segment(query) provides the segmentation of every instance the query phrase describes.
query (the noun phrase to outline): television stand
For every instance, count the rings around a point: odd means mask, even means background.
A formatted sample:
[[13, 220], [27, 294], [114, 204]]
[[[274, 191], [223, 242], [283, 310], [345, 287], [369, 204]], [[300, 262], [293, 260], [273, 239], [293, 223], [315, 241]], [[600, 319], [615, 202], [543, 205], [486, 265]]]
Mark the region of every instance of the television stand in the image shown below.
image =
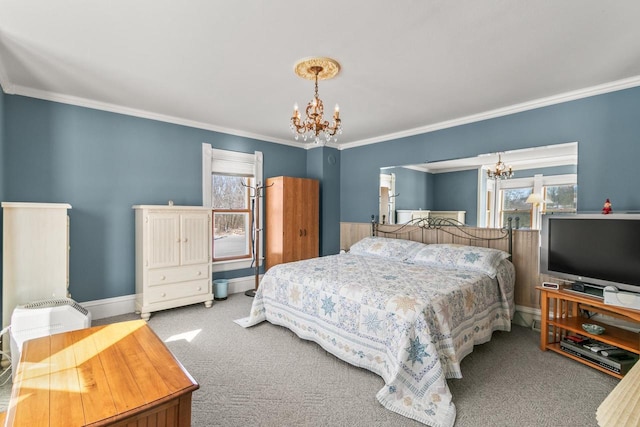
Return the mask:
[[[535, 288], [541, 292], [541, 332], [540, 347], [542, 351], [550, 350], [611, 375], [621, 379], [624, 375], [613, 372], [595, 363], [562, 350], [561, 345], [562, 339], [569, 335], [577, 334], [640, 355], [640, 334], [624, 329], [580, 316], [580, 310], [583, 310], [617, 318], [636, 323], [640, 323], [640, 310], [637, 310], [605, 304], [602, 299], [586, 294], [581, 294], [568, 289], [550, 289], [539, 286]], [[597, 324], [605, 327], [605, 332], [600, 335], [590, 334], [581, 327], [583, 323]]]

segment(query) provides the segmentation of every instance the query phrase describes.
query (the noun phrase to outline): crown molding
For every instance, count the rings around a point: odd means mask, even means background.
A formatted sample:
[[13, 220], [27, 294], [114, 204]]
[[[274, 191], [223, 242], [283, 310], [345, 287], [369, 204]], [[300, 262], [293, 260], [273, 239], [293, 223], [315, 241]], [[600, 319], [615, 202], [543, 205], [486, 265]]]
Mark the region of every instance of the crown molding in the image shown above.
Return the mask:
[[12, 84], [7, 77], [0, 61], [0, 85], [6, 94], [13, 94], [115, 113], [180, 125], [269, 142], [300, 148], [308, 150], [325, 146], [343, 150], [417, 135], [500, 117], [548, 106], [640, 86], [640, 75], [608, 83], [539, 99], [433, 124], [367, 139], [342, 144], [330, 142], [325, 144], [304, 143], [261, 135], [239, 130], [209, 124], [122, 106], [94, 101], [88, 99], [33, 89], [26, 87]]
[[2, 69], [0, 67], [0, 84], [6, 94], [12, 94], [82, 107], [153, 120], [195, 128], [213, 131], [226, 134], [301, 148], [308, 150], [325, 146], [340, 149], [339, 144], [332, 142], [321, 144], [295, 141], [280, 139], [229, 128], [222, 127], [200, 122], [155, 113], [144, 110], [129, 108], [113, 104], [99, 102], [83, 98], [64, 95], [52, 92], [38, 90], [22, 86], [9, 84], [8, 79], [3, 79]]
[[635, 87], [640, 86], [640, 75], [629, 78], [615, 81], [604, 84], [551, 96], [513, 105], [476, 114], [437, 123], [381, 136], [343, 144], [340, 146], [340, 150], [348, 149], [417, 135], [486, 120], [553, 105]]
[[5, 69], [2, 61], [0, 57], [0, 90], [1, 90], [6, 94], [14, 94], [14, 86], [10, 81], [5, 70]]
[[13, 94], [55, 102], [104, 111], [169, 123], [195, 128], [213, 131], [221, 133], [291, 146], [300, 148], [304, 148], [298, 142], [280, 139], [229, 128], [222, 127], [196, 121], [151, 112], [97, 101], [45, 91], [38, 90], [22, 86], [13, 85]]

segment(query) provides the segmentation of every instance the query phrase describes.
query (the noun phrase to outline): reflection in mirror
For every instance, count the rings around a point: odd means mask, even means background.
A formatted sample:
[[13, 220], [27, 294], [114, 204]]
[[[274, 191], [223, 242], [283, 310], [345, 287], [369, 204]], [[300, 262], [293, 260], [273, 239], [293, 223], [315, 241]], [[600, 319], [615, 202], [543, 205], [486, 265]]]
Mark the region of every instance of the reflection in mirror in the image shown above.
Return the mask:
[[[486, 227], [502, 227], [508, 217], [520, 217], [520, 228], [539, 228], [542, 213], [575, 212], [577, 205], [577, 142], [546, 146], [484, 154], [474, 157], [410, 165], [384, 167], [380, 169], [380, 222], [404, 223], [416, 216], [441, 216], [458, 219], [471, 226]], [[492, 179], [487, 172], [495, 169], [500, 155], [506, 166], [513, 168], [514, 176], [507, 179]]]
[[[405, 220], [401, 221], [407, 213], [404, 211], [417, 211], [426, 210], [428, 205], [432, 204], [430, 187], [432, 187], [432, 179], [430, 175], [424, 171], [411, 166], [405, 166], [403, 167], [395, 167], [381, 168], [380, 177], [380, 183], [381, 205], [379, 217], [379, 222], [382, 223], [384, 218], [386, 223], [392, 223], [408, 222]], [[383, 195], [387, 190], [389, 195], [387, 204], [384, 204]]]
[[389, 173], [385, 173], [381, 170], [380, 176], [379, 207], [379, 222], [383, 224], [395, 224], [395, 214], [396, 210], [395, 205], [395, 201], [398, 195], [395, 191], [395, 182], [396, 178], [395, 173], [391, 172]]

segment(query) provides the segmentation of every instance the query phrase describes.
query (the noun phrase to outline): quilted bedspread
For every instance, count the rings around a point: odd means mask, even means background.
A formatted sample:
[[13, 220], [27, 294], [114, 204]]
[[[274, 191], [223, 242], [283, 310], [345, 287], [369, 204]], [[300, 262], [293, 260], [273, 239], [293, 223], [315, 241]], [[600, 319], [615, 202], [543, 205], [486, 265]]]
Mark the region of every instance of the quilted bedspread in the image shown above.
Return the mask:
[[244, 328], [265, 321], [288, 328], [302, 338], [314, 341], [336, 356], [352, 364], [375, 372], [384, 379], [385, 385], [377, 394], [378, 401], [388, 409], [431, 426], [450, 426], [454, 424], [456, 412], [446, 378], [461, 378], [460, 361], [471, 352], [474, 345], [489, 341], [494, 330], [509, 331], [514, 310], [513, 295], [515, 272], [513, 265], [506, 260], [501, 262], [496, 279], [477, 272], [411, 264], [373, 256], [356, 255], [347, 253], [274, 266], [265, 274], [254, 299], [249, 317], [238, 321]]

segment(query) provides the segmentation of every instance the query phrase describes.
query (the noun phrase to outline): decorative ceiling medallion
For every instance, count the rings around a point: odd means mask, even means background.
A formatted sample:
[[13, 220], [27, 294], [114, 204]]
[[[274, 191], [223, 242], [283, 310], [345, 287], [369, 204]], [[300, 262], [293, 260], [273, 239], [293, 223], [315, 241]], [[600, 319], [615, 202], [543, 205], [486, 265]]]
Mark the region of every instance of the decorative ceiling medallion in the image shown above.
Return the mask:
[[340, 64], [333, 59], [324, 57], [311, 57], [299, 61], [294, 65], [294, 72], [300, 77], [309, 80], [316, 80], [316, 70], [321, 69], [317, 74], [317, 80], [324, 80], [333, 78], [340, 72]]
[[321, 134], [328, 143], [332, 138], [337, 142], [337, 135], [342, 133], [342, 126], [340, 116], [339, 106], [336, 104], [332, 123], [324, 119], [324, 109], [323, 102], [320, 98], [318, 92], [318, 81], [324, 79], [330, 79], [336, 76], [340, 70], [340, 66], [338, 62], [330, 58], [320, 57], [314, 57], [301, 60], [294, 66], [294, 71], [299, 77], [315, 81], [315, 88], [314, 97], [306, 106], [304, 119], [295, 103], [290, 122], [290, 128], [294, 135], [297, 141], [301, 135], [305, 142], [309, 137], [317, 144], [321, 143]]

